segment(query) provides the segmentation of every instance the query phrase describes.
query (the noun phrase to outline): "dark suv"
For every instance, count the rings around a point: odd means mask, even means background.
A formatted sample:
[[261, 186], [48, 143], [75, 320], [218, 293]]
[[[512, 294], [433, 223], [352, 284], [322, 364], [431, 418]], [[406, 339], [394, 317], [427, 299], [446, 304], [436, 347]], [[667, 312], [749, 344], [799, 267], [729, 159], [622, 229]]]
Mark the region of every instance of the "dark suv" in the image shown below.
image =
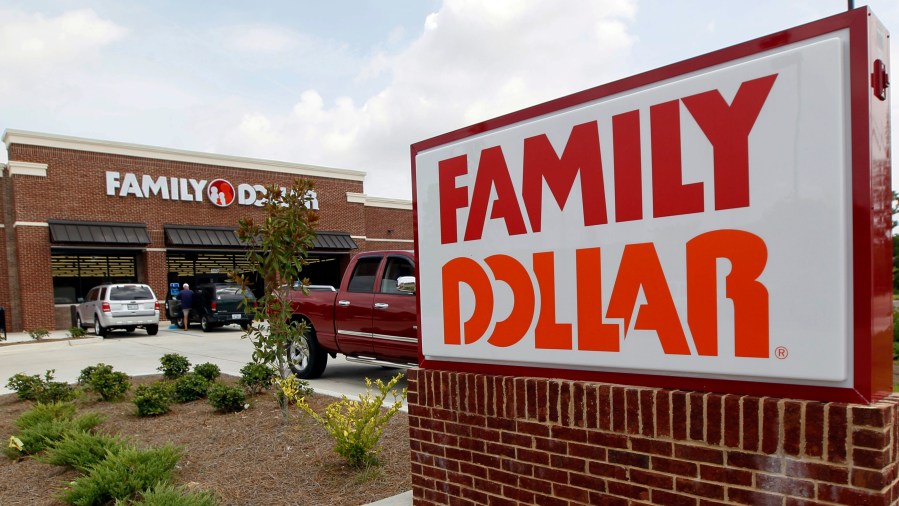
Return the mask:
[[[234, 283], [207, 283], [196, 286], [192, 307], [189, 317], [190, 323], [199, 322], [203, 331], [207, 332], [217, 327], [230, 324], [239, 324], [245, 331], [252, 320], [252, 315], [247, 305], [252, 306], [256, 301], [250, 289], [245, 289]], [[179, 299], [171, 298], [166, 303], [166, 314], [170, 320], [180, 324], [183, 318]]]

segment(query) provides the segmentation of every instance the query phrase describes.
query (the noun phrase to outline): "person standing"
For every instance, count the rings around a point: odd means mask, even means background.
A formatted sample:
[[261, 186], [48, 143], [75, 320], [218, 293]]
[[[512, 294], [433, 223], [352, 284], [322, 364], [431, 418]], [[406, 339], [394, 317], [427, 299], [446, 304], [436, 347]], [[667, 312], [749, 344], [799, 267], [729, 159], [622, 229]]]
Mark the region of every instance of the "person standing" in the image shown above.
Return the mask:
[[190, 288], [189, 283], [184, 283], [182, 288], [177, 297], [180, 301], [183, 315], [183, 324], [184, 330], [188, 330], [189, 326], [189, 314], [192, 308], [194, 293]]

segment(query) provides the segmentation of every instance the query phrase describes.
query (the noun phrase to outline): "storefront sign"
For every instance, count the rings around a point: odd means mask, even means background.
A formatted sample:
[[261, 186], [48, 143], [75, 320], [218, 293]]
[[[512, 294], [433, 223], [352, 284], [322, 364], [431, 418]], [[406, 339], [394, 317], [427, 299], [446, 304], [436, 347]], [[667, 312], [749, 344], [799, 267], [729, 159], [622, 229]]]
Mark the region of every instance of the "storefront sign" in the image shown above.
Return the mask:
[[[228, 180], [216, 179], [210, 183], [206, 180], [160, 176], [155, 179], [151, 176], [113, 171], [106, 171], [106, 194], [110, 196], [145, 198], [160, 198], [164, 200], [173, 200], [191, 202], [200, 202], [207, 201], [219, 207], [226, 207], [235, 202], [239, 205], [252, 205], [260, 207], [265, 203], [267, 191], [263, 185], [241, 183], [235, 188]], [[311, 209], [318, 210], [317, 194], [313, 189], [309, 194], [309, 204]]]
[[[853, 124], [875, 98], [868, 86], [867, 20], [859, 18], [851, 30], [812, 24], [766, 44], [740, 46], [559, 100], [413, 145], [422, 364], [495, 373], [496, 365], [531, 374], [609, 379], [631, 383], [784, 395], [775, 385], [791, 385], [796, 396], [858, 400], [874, 396], [870, 389], [872, 313], [859, 313], [857, 297], [874, 298], [870, 285], [859, 296], [859, 276], [870, 280], [873, 260], [857, 258], [871, 248], [870, 230], [853, 230], [853, 223], [875, 227], [876, 238], [887, 237], [889, 224], [876, 216], [852, 214], [868, 185], [853, 194], [853, 185], [875, 179], [869, 151], [868, 122]], [[877, 188], [873, 206], [888, 206], [889, 172]], [[854, 81], [850, 67], [863, 76]]]

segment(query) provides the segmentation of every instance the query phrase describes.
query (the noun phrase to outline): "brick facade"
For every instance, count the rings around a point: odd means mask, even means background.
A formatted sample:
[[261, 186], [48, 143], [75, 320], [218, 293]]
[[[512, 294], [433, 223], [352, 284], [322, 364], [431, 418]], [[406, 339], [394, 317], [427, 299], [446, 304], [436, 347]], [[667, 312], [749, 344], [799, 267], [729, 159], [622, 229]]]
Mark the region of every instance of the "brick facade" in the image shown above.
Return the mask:
[[[365, 215], [365, 223], [366, 227], [365, 232], [367, 237], [389, 239], [393, 238], [400, 239], [408, 239], [413, 237], [412, 220], [409, 219], [408, 212], [402, 209], [388, 208], [369, 208]], [[397, 249], [413, 249], [412, 243], [409, 241], [405, 247], [400, 247]]]
[[50, 329], [55, 328], [55, 310], [53, 304], [53, 290], [50, 259], [51, 254], [48, 242], [46, 227], [16, 226], [15, 231], [15, 241], [18, 259], [17, 267], [20, 284], [19, 295], [21, 324], [25, 329], [45, 328]]
[[769, 505], [843, 504], [848, 505], [889, 505], [899, 503], [899, 396], [892, 396], [870, 406], [680, 391], [550, 379], [512, 377], [415, 369], [409, 371], [408, 396], [413, 489], [415, 504], [536, 504], [545, 505], [616, 504], [703, 505], [728, 504]]
[[[320, 204], [318, 230], [344, 232], [354, 238], [359, 249], [334, 253], [343, 256], [339, 263], [346, 265], [349, 252], [393, 248], [400, 244], [406, 249], [411, 248], [412, 232], [411, 202], [396, 201], [401, 208], [381, 210], [375, 197], [369, 202], [363, 192], [363, 172], [163, 149], [151, 147], [8, 130], [5, 139], [10, 163], [0, 180], [0, 210], [7, 246], [0, 257], [0, 304], [6, 308], [11, 330], [68, 328], [68, 307], [55, 307], [51, 262], [51, 244], [48, 220], [133, 223], [146, 224], [151, 243], [139, 248], [136, 264], [138, 281], [149, 284], [160, 298], [168, 292], [167, 245], [164, 229], [166, 225], [189, 225], [203, 227], [236, 227], [240, 218], [263, 218], [262, 207], [234, 204], [223, 208], [206, 201], [167, 200], [158, 195], [141, 198], [134, 196], [107, 195], [106, 171], [135, 174], [139, 181], [144, 174], [155, 180], [177, 178], [212, 181], [219, 178], [227, 180], [236, 187], [240, 184], [289, 186], [296, 177], [304, 177], [312, 181]], [[103, 250], [105, 244], [64, 245]], [[388, 226], [380, 236], [379, 227], [369, 227], [370, 222]], [[117, 246], [109, 245], [107, 251], [114, 253]]]

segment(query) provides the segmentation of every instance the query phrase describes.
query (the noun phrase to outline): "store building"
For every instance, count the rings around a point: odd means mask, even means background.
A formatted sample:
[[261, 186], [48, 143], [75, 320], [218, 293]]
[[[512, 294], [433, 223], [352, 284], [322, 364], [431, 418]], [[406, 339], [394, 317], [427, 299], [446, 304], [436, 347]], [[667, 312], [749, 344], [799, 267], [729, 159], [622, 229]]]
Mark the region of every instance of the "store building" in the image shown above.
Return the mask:
[[318, 232], [306, 274], [314, 284], [338, 284], [351, 253], [376, 249], [411, 249], [413, 245], [411, 201], [366, 196], [363, 190], [364, 172], [291, 163], [212, 154], [7, 129], [3, 137], [9, 161], [0, 174], [0, 226], [6, 238], [6, 247], [0, 250], [0, 304], [4, 309], [8, 331], [70, 328], [70, 307], [92, 287], [103, 282], [138, 282], [150, 284], [160, 299], [167, 295], [169, 283], [218, 281], [226, 278], [229, 271], [246, 272], [245, 249], [234, 234], [239, 218], [262, 218], [261, 202], [267, 185], [289, 186], [296, 177], [308, 178], [314, 184], [314, 203], [319, 213]]

